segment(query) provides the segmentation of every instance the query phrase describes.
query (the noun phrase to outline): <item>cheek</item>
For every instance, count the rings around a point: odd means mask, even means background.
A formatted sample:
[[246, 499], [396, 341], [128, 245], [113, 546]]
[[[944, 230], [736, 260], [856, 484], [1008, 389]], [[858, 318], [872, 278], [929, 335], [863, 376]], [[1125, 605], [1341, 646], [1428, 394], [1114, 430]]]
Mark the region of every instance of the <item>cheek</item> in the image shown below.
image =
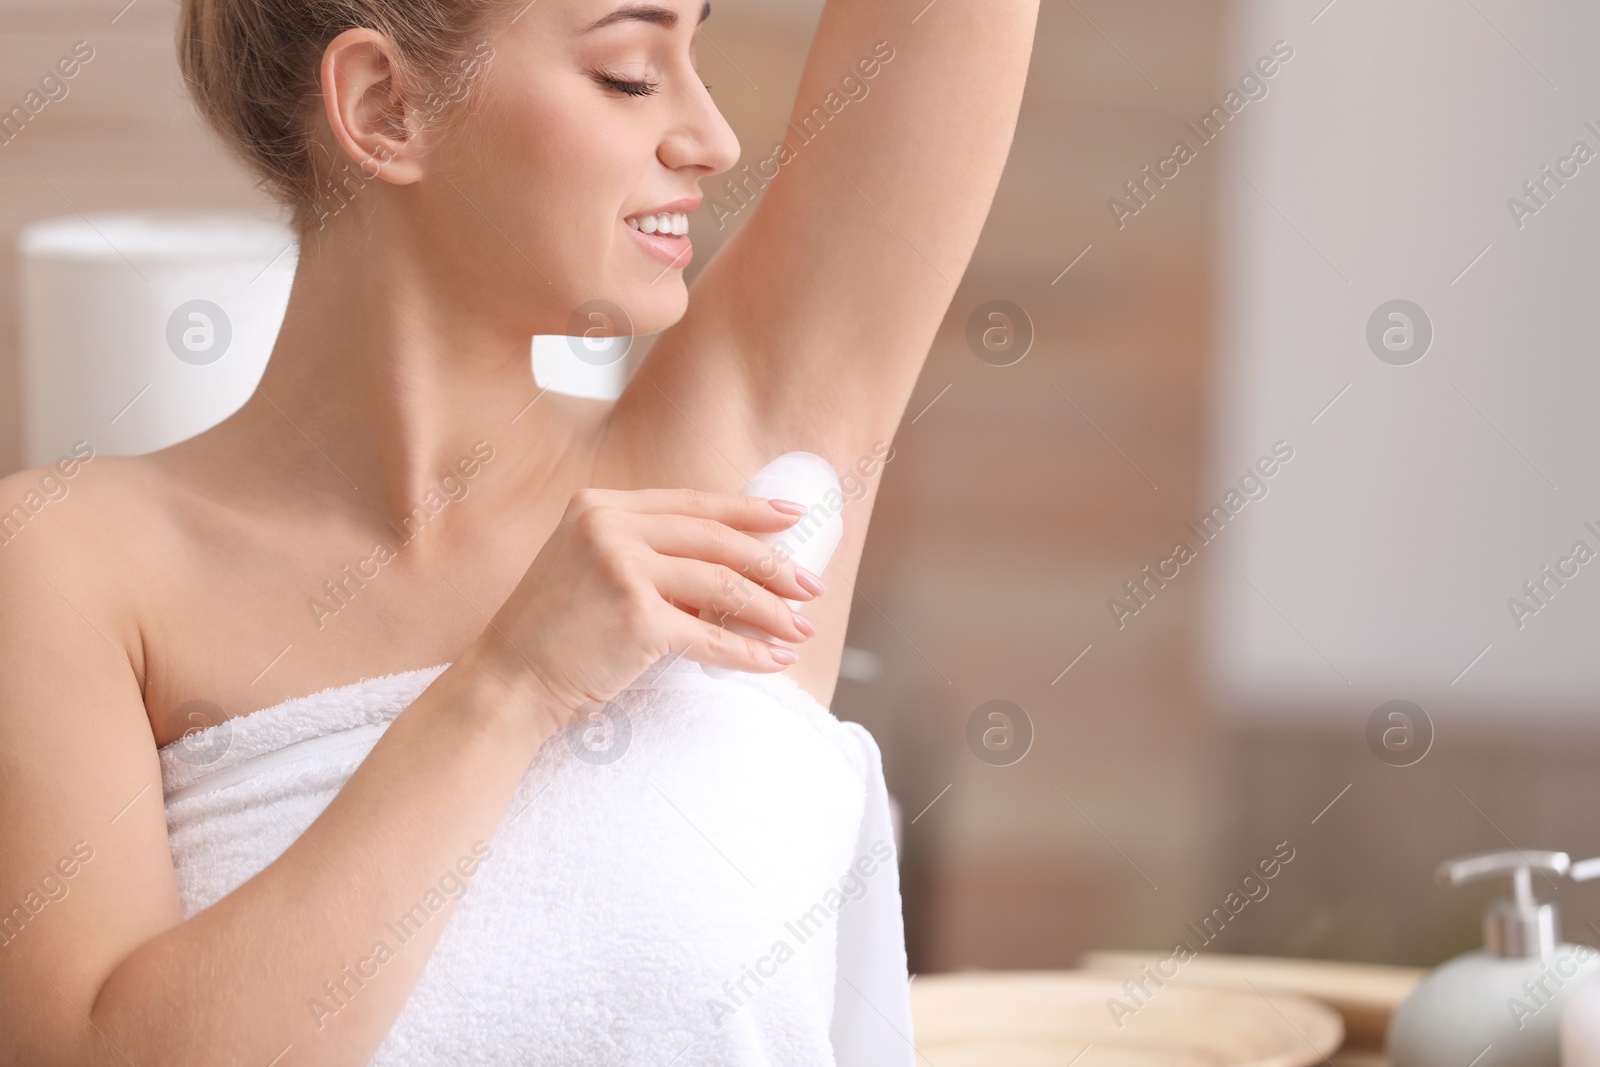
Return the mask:
[[429, 194], [436, 212], [432, 222], [438, 241], [448, 249], [449, 272], [469, 288], [498, 304], [513, 293], [523, 302], [533, 290], [562, 284], [571, 266], [588, 273], [572, 261], [594, 243], [592, 228], [585, 233], [580, 221], [593, 212], [581, 202], [582, 184], [562, 159], [572, 151], [561, 144], [562, 131], [541, 120], [539, 112], [485, 92], [472, 112], [457, 119], [448, 141], [439, 145], [434, 160], [440, 178]]
[[625, 208], [649, 186], [638, 176], [654, 155], [624, 124], [594, 108], [585, 108], [569, 99], [552, 99], [525, 92], [500, 100], [482, 116], [483, 133], [477, 148], [477, 163], [495, 181], [497, 198], [503, 203], [524, 205], [540, 230], [529, 248], [560, 249], [564, 262], [583, 261], [604, 253], [605, 242], [614, 240]]
[[637, 116], [579, 85], [556, 83], [501, 68], [481, 86], [475, 108], [447, 149], [449, 174], [456, 189], [447, 184], [438, 191], [450, 213], [443, 227], [458, 230], [454, 240], [464, 286], [494, 302], [511, 297], [538, 320], [533, 333], [565, 333], [573, 310], [599, 297], [624, 305], [638, 334], [655, 333], [683, 315], [684, 285], [652, 284], [659, 270], [640, 251], [622, 220], [626, 212], [683, 190], [684, 182], [670, 183], [657, 156], [661, 132], [644, 113]]

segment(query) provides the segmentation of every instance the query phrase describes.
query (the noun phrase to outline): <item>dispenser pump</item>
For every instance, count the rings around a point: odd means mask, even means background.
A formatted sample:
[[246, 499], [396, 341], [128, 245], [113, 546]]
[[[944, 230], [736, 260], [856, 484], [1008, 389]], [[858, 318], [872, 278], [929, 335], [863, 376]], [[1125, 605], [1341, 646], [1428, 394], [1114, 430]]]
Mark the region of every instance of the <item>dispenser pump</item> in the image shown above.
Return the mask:
[[1438, 866], [1436, 880], [1451, 887], [1493, 876], [1511, 876], [1512, 897], [1494, 902], [1484, 914], [1485, 948], [1457, 956], [1428, 973], [1396, 1011], [1388, 1024], [1387, 1045], [1393, 1067], [1598, 1067], [1600, 1060], [1563, 1062], [1560, 1046], [1564, 1012], [1577, 991], [1600, 964], [1600, 954], [1588, 946], [1560, 942], [1557, 905], [1534, 897], [1533, 875], [1567, 875], [1573, 865], [1565, 852], [1512, 849], [1453, 859]]
[[[1484, 919], [1485, 949], [1492, 956], [1504, 959], [1548, 959], [1554, 954], [1559, 932], [1558, 908], [1553, 902], [1537, 900], [1532, 891], [1532, 872], [1538, 870], [1558, 875], [1577, 874], [1567, 853], [1550, 851], [1526, 851], [1517, 850], [1485, 853], [1446, 861], [1437, 868], [1436, 878], [1441, 884], [1455, 886], [1497, 875], [1512, 875], [1513, 897], [1496, 901], [1486, 910]], [[1585, 877], [1600, 877], [1600, 861], [1584, 861]]]

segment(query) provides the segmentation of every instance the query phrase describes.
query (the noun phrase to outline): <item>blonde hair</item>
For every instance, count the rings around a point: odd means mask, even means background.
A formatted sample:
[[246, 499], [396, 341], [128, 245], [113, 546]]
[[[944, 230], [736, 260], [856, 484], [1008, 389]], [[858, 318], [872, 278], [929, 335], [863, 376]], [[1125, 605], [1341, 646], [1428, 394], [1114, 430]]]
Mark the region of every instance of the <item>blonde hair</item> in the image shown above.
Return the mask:
[[[327, 44], [347, 29], [368, 27], [387, 36], [398, 50], [398, 78], [413, 94], [441, 85], [470, 52], [469, 42], [487, 29], [489, 11], [502, 0], [182, 0], [177, 39], [179, 64], [189, 90], [204, 118], [258, 175], [271, 193], [290, 208], [302, 233], [320, 216], [327, 216], [327, 194], [344, 195], [333, 183], [342, 165], [316, 139], [312, 120], [321, 104], [320, 62]], [[428, 92], [434, 116], [466, 94], [466, 82], [441, 103], [438, 93]]]

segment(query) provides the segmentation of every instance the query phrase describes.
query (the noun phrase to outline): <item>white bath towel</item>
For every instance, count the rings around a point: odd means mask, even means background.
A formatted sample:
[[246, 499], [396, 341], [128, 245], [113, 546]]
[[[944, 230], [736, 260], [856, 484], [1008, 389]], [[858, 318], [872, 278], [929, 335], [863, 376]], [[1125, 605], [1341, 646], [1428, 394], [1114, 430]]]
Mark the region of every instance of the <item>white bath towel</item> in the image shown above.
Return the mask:
[[[663, 659], [608, 705], [604, 716], [570, 726], [545, 741], [518, 788], [486, 853], [439, 872], [437, 887], [387, 924], [370, 951], [304, 994], [307, 1013], [325, 1022], [359, 997], [362, 983], [451, 898], [460, 902], [397, 1021], [370, 1063], [377, 1067], [455, 1064], [676, 1065], [885, 1067], [915, 1062], [896, 853], [878, 747], [864, 727], [839, 720], [785, 674], [709, 679], [693, 661]], [[168, 828], [184, 915], [190, 916], [228, 894], [282, 853], [328, 804], [391, 721], [445, 669], [443, 665], [332, 688], [221, 723], [160, 750]]]

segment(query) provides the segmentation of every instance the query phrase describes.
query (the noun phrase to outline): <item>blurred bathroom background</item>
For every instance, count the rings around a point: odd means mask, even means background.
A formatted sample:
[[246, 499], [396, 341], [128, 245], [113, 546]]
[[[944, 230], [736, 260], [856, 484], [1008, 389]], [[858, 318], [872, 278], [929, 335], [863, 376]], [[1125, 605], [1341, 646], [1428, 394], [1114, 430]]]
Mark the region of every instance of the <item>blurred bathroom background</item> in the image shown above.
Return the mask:
[[[1427, 965], [1476, 946], [1487, 885], [1445, 891], [1431, 877], [1439, 859], [1509, 846], [1600, 854], [1600, 571], [1575, 544], [1600, 549], [1597, 280], [1600, 270], [1600, 70], [1591, 60], [1600, 11], [1574, 0], [1526, 6], [1507, 0], [1045, 0], [1018, 136], [984, 236], [927, 363], [885, 472], [833, 711], [874, 731], [904, 817], [903, 886], [912, 971], [1069, 966], [1090, 949], [1169, 950], [1284, 842], [1294, 856], [1213, 943], [1213, 950]], [[94, 51], [57, 96], [0, 137], [0, 473], [28, 466], [19, 235], [29, 222], [131, 210], [268, 212], [265, 196], [204, 131], [182, 91], [173, 55], [174, 0], [0, 0], [0, 112], [19, 104], [80, 40]], [[816, 0], [718, 0], [699, 53], [702, 71], [753, 165], [780, 136], [820, 5]], [[88, 299], [37, 321], [132, 334], [112, 304]], [[1600, 938], [1600, 892], [1562, 888], [1567, 936]], [[708, 201], [729, 199], [715, 180], [694, 225], [702, 265], [722, 242]], [[119, 352], [79, 353], [115, 375]]]

